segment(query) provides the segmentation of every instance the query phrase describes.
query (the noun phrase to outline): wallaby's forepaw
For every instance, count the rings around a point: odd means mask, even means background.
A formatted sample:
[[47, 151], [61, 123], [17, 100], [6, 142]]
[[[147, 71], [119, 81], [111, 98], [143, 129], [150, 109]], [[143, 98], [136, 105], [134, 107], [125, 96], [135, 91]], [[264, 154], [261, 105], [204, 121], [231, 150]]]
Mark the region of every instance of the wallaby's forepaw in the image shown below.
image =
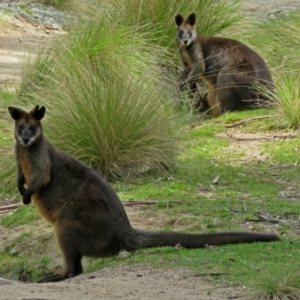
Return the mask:
[[31, 203], [31, 195], [29, 195], [25, 193], [23, 196], [23, 204], [27, 205]]
[[23, 187], [18, 187], [18, 189], [21, 195], [24, 196], [25, 193], [27, 189], [22, 186]]

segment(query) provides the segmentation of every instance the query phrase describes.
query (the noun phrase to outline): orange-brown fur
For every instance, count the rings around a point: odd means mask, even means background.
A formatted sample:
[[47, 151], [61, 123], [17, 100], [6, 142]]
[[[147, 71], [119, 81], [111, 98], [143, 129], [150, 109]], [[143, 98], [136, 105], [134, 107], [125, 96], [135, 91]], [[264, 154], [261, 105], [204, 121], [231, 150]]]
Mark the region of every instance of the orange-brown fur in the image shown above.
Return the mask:
[[198, 35], [195, 29], [196, 16], [193, 12], [185, 21], [180, 14], [176, 15], [175, 20], [177, 27], [177, 39], [183, 65], [183, 70], [181, 78], [180, 89], [182, 90], [187, 83], [193, 95], [198, 91], [197, 84], [202, 79], [207, 85], [206, 96], [200, 101], [204, 110], [210, 110], [213, 115], [218, 115], [226, 111], [239, 110], [258, 107], [267, 107], [271, 106], [271, 99], [254, 86], [258, 84], [262, 86], [268, 91], [273, 91], [273, 82], [268, 68], [265, 62], [256, 52], [245, 45], [235, 40], [226, 38], [216, 37], [207, 37]]
[[248, 243], [262, 241], [276, 241], [280, 238], [275, 234], [270, 234], [247, 232], [235, 232], [207, 234], [189, 234], [170, 232], [155, 232], [143, 231], [133, 228], [130, 223], [123, 206], [115, 192], [105, 179], [85, 165], [68, 155], [62, 152], [50, 143], [44, 135], [40, 121], [45, 115], [45, 107], [40, 108], [36, 106], [30, 113], [16, 107], [9, 107], [10, 116], [15, 120], [16, 158], [18, 169], [18, 188], [25, 204], [29, 204], [32, 199], [41, 215], [54, 225], [54, 230], [57, 242], [63, 256], [64, 264], [64, 274], [56, 274], [45, 277], [41, 282], [58, 281], [79, 275], [83, 271], [81, 262], [82, 256], [103, 257], [117, 255], [121, 250], [132, 251], [141, 248], [163, 246], [174, 246], [179, 244], [187, 248], [200, 248], [209, 245], [219, 245], [231, 243]]

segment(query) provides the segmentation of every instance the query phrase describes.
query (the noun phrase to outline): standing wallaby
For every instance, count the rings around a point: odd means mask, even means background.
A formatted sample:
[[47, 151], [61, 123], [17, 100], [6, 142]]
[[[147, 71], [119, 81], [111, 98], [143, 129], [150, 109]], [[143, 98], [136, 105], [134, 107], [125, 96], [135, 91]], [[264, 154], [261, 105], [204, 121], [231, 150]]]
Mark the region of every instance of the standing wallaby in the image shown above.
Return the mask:
[[39, 282], [58, 281], [79, 275], [83, 271], [81, 262], [82, 256], [103, 257], [117, 255], [120, 250], [133, 251], [140, 248], [163, 246], [172, 246], [179, 244], [188, 248], [200, 248], [209, 245], [219, 245], [231, 243], [247, 243], [263, 241], [278, 241], [279, 237], [275, 234], [269, 234], [246, 232], [240, 232], [205, 234], [164, 233], [143, 231], [132, 228], [124, 209], [117, 195], [105, 179], [83, 164], [54, 147], [44, 136], [41, 121], [45, 114], [46, 108], [37, 106], [31, 111], [27, 112], [19, 108], [12, 107], [8, 108], [10, 115], [15, 121], [16, 157], [18, 173], [17, 179], [17, 185], [20, 193], [23, 197], [23, 203], [28, 204], [32, 201], [42, 216], [53, 224], [57, 241], [64, 259], [64, 274], [49, 275]]
[[265, 89], [268, 92], [272, 92], [274, 88], [270, 72], [265, 62], [256, 52], [240, 42], [232, 39], [217, 37], [207, 37], [198, 35], [195, 28], [196, 16], [193, 12], [186, 20], [179, 14], [175, 16], [175, 20], [177, 27], [177, 40], [184, 68], [181, 77], [180, 89], [183, 89], [187, 80], [191, 92], [194, 94], [197, 90], [197, 84], [200, 79], [204, 80], [207, 86], [206, 95], [201, 100], [204, 110], [210, 109], [213, 115], [219, 115], [226, 111], [241, 110], [246, 108], [263, 107], [270, 107], [272, 100], [261, 91]]

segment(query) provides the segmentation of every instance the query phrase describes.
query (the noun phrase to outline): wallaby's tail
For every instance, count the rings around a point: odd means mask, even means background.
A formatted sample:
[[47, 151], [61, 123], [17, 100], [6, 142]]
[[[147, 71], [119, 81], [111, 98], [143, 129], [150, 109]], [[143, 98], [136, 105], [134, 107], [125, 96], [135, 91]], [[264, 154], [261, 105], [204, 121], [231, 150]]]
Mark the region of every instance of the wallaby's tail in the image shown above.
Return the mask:
[[166, 246], [174, 246], [178, 244], [184, 247], [189, 248], [200, 248], [211, 245], [236, 244], [241, 243], [264, 242], [279, 241], [280, 239], [277, 234], [251, 233], [253, 232], [227, 232], [223, 233], [203, 234], [189, 234], [170, 232], [171, 233], [142, 231], [133, 229], [131, 233], [130, 244], [126, 243], [129, 247], [129, 248], [125, 250], [133, 250], [141, 248], [153, 247]]

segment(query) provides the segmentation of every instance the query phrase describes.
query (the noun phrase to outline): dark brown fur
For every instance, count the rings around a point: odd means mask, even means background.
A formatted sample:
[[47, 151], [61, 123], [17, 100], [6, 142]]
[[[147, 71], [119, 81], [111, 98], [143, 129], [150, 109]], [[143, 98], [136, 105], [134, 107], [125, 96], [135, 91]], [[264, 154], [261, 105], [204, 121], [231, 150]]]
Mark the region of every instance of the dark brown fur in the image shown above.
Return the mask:
[[270, 107], [272, 102], [270, 98], [265, 96], [256, 86], [258, 84], [262, 85], [268, 91], [274, 91], [273, 83], [270, 72], [265, 62], [256, 52], [240, 42], [232, 39], [217, 37], [207, 37], [198, 35], [195, 29], [196, 16], [193, 12], [185, 21], [179, 13], [175, 18], [177, 26], [177, 41], [180, 47], [180, 52], [184, 68], [181, 78], [180, 90], [182, 90], [187, 82], [192, 93], [195, 94], [197, 90], [197, 83], [200, 79], [205, 81], [207, 85], [206, 95], [202, 100], [202, 104], [205, 109], [210, 109], [213, 115], [218, 115], [226, 111], [231, 111], [257, 107]]
[[120, 250], [133, 251], [140, 248], [181, 244], [183, 246], [189, 248], [199, 248], [208, 245], [219, 245], [231, 243], [249, 243], [257, 241], [276, 241], [280, 238], [275, 234], [251, 233], [253, 232], [202, 234], [163, 233], [143, 231], [132, 228], [124, 209], [117, 195], [105, 179], [83, 164], [54, 147], [44, 136], [40, 121], [44, 116], [46, 108], [37, 106], [28, 113], [21, 109], [13, 107], [8, 107], [11, 117], [15, 120], [16, 158], [18, 169], [18, 188], [23, 198], [23, 203], [28, 204], [32, 201], [42, 216], [53, 224], [56, 238], [64, 259], [64, 273], [46, 277], [40, 282], [58, 281], [79, 275], [83, 271], [81, 262], [82, 256], [103, 257], [117, 255]]

